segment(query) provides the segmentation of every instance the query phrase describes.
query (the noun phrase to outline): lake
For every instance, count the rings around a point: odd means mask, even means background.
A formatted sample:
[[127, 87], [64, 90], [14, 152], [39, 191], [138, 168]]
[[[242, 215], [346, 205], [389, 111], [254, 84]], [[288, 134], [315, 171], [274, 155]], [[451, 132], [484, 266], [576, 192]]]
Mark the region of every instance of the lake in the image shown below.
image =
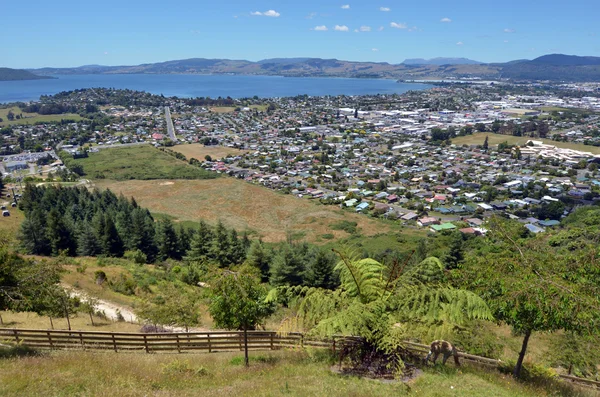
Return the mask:
[[75, 89], [99, 87], [138, 90], [167, 96], [188, 97], [229, 97], [236, 98], [257, 96], [262, 97], [283, 97], [307, 94], [311, 96], [340, 95], [399, 94], [412, 90], [423, 90], [433, 87], [427, 84], [407, 83], [398, 83], [394, 80], [378, 79], [328, 78], [261, 76], [227, 75], [187, 75], [165, 74], [114, 74], [110, 75], [61, 75], [56, 79], [16, 81], [0, 81], [0, 103], [38, 100], [41, 95], [50, 95]]

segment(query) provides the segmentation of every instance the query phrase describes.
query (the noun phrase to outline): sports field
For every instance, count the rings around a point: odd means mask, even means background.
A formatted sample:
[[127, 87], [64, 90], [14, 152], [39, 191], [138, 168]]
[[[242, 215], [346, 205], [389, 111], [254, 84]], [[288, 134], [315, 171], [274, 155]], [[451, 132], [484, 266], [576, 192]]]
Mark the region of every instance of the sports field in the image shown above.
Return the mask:
[[204, 162], [205, 156], [209, 155], [214, 160], [218, 160], [230, 155], [235, 156], [247, 153], [246, 151], [224, 146], [206, 146], [202, 144], [186, 144], [182, 145], [177, 145], [171, 148], [175, 151], [181, 153], [186, 156], [187, 159], [194, 158]]
[[[82, 120], [82, 117], [77, 114], [71, 114], [41, 115], [37, 113], [29, 113], [23, 112], [19, 107], [13, 107], [9, 108], [4, 108], [0, 109], [0, 118], [4, 120], [0, 123], [0, 127], [11, 125], [15, 125], [34, 124], [38, 122], [49, 122], [65, 120], [72, 120], [77, 121]], [[12, 110], [15, 115], [22, 115], [22, 119], [14, 119], [12, 122], [7, 119], [8, 112]]]
[[583, 151], [589, 152], [595, 154], [600, 154], [600, 147], [590, 146], [582, 144], [567, 142], [559, 142], [548, 139], [543, 139], [524, 137], [520, 137], [490, 133], [474, 133], [476, 134], [457, 137], [451, 140], [454, 145], [483, 145], [483, 144], [487, 135], [488, 139], [488, 144], [491, 146], [495, 146], [503, 142], [507, 142], [508, 144], [515, 145], [524, 146], [528, 140], [532, 139], [535, 140], [541, 140], [546, 144], [555, 146], [561, 148]]
[[102, 180], [95, 181], [99, 188], [109, 188], [118, 194], [122, 193], [127, 197], [134, 197], [141, 206], [149, 208], [152, 212], [168, 214], [180, 221], [198, 221], [202, 219], [213, 224], [220, 220], [227, 226], [234, 228], [240, 232], [247, 231], [256, 233], [267, 242], [284, 241], [288, 232], [307, 241], [318, 242], [324, 234], [332, 234], [335, 239], [349, 236], [348, 232], [341, 230], [331, 230], [331, 224], [345, 220], [356, 223], [361, 235], [369, 236], [390, 231], [392, 226], [352, 212], [344, 211], [335, 206], [319, 205], [315, 202], [286, 195], [232, 178], [220, 178], [212, 180], [192, 180], [188, 181], [176, 180], [134, 181], [121, 182]]

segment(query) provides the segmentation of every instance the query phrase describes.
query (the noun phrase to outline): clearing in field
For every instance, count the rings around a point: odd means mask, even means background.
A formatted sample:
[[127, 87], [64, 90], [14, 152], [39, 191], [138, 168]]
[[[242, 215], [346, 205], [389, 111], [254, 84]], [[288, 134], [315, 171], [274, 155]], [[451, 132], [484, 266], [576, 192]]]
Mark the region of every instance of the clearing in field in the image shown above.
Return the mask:
[[80, 164], [87, 176], [93, 179], [101, 179], [108, 178], [116, 180], [129, 180], [136, 179], [140, 180], [163, 179], [203, 179], [216, 178], [217, 174], [205, 170], [191, 165], [149, 145], [141, 145], [128, 147], [105, 149], [95, 153], [90, 153], [89, 157], [73, 160], [69, 160], [76, 164]]
[[209, 155], [214, 160], [218, 160], [228, 156], [236, 156], [245, 154], [247, 151], [224, 146], [207, 146], [200, 144], [186, 144], [182, 145], [177, 145], [171, 148], [175, 151], [184, 154], [188, 159], [193, 158], [201, 161], [205, 161], [205, 156]]
[[268, 189], [231, 178], [219, 178], [214, 180], [199, 180], [189, 181], [173, 180], [171, 185], [166, 185], [164, 181], [130, 181], [126, 182], [104, 181], [95, 181], [98, 187], [109, 188], [116, 193], [135, 198], [138, 204], [149, 209], [153, 212], [171, 215], [180, 221], [195, 221], [204, 220], [213, 224], [220, 220], [228, 227], [241, 231], [257, 232], [266, 242], [285, 241], [287, 232], [311, 242], [319, 241], [324, 234], [333, 234], [334, 239], [348, 237], [348, 232], [341, 230], [331, 230], [330, 225], [343, 220], [356, 222], [361, 234], [369, 236], [390, 231], [392, 226], [355, 213], [343, 211], [335, 206], [319, 205], [312, 201], [278, 193]]
[[[69, 113], [65, 114], [47, 115], [41, 115], [37, 113], [29, 113], [23, 112], [19, 107], [12, 107], [10, 108], [4, 108], [0, 109], [0, 118], [4, 120], [0, 123], [0, 127], [12, 125], [17, 125], [34, 124], [40, 122], [52, 122], [54, 121], [59, 122], [62, 120], [70, 120], [79, 121], [83, 118], [77, 114], [73, 114]], [[22, 115], [22, 118], [17, 120], [16, 118], [12, 121], [7, 120], [7, 115], [10, 110], [16, 115]]]
[[476, 134], [457, 137], [451, 140], [454, 145], [483, 145], [483, 144], [487, 135], [488, 139], [488, 144], [491, 146], [495, 146], [503, 142], [514, 145], [524, 146], [528, 140], [543, 141], [544, 144], [552, 145], [561, 148], [569, 149], [588, 152], [595, 154], [600, 154], [600, 147], [568, 142], [559, 142], [548, 139], [544, 139], [525, 137], [519, 137], [508, 135], [489, 133], [474, 133]]
[[[210, 111], [214, 113], [230, 113], [234, 112], [237, 107], [231, 106], [220, 106], [218, 107], [212, 107], [211, 106]], [[268, 106], [266, 105], [250, 105], [249, 108], [253, 110], [255, 109], [259, 111], [264, 111], [266, 110]]]

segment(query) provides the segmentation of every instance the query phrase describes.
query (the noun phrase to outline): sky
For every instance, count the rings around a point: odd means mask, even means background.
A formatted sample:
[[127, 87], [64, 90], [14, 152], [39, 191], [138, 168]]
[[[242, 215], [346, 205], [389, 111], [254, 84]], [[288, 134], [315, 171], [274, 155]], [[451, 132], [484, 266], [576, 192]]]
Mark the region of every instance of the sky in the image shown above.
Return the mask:
[[255, 60], [283, 57], [306, 57], [335, 58], [343, 60], [400, 63], [408, 58], [465, 57], [484, 62], [502, 62], [519, 59], [531, 59], [549, 53], [600, 56], [600, 0], [557, 1], [511, 0], [498, 1], [484, 0], [422, 0], [418, 1], [380, 0], [301, 0], [243, 0], [212, 1], [196, 0], [119, 0], [92, 1], [82, 0], [30, 0], [26, 2], [9, 1], [2, 3], [0, 66], [17, 68], [70, 67], [93, 64], [108, 65], [132, 65], [190, 58], [217, 58]]

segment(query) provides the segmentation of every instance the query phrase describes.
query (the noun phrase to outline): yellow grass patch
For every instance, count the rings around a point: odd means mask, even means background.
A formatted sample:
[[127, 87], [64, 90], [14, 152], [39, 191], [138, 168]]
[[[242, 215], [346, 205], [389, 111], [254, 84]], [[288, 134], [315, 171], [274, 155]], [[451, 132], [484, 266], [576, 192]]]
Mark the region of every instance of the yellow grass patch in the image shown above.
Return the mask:
[[153, 212], [164, 213], [181, 220], [198, 221], [202, 219], [213, 224], [220, 220], [228, 227], [243, 231], [255, 231], [267, 242], [285, 241], [287, 231], [304, 235], [305, 240], [315, 242], [322, 234], [331, 233], [336, 238], [349, 236], [346, 232], [340, 230], [332, 231], [328, 225], [343, 220], [357, 222], [362, 234], [367, 236], [389, 232], [390, 226], [365, 216], [342, 210], [335, 206], [319, 205], [312, 201], [278, 193], [269, 189], [231, 178], [219, 178], [214, 180], [173, 180], [173, 185], [164, 185], [164, 181], [136, 181], [118, 182], [105, 180], [96, 182], [98, 187], [109, 188], [117, 194], [121, 193], [127, 197], [134, 197], [140, 206], [148, 208]]

